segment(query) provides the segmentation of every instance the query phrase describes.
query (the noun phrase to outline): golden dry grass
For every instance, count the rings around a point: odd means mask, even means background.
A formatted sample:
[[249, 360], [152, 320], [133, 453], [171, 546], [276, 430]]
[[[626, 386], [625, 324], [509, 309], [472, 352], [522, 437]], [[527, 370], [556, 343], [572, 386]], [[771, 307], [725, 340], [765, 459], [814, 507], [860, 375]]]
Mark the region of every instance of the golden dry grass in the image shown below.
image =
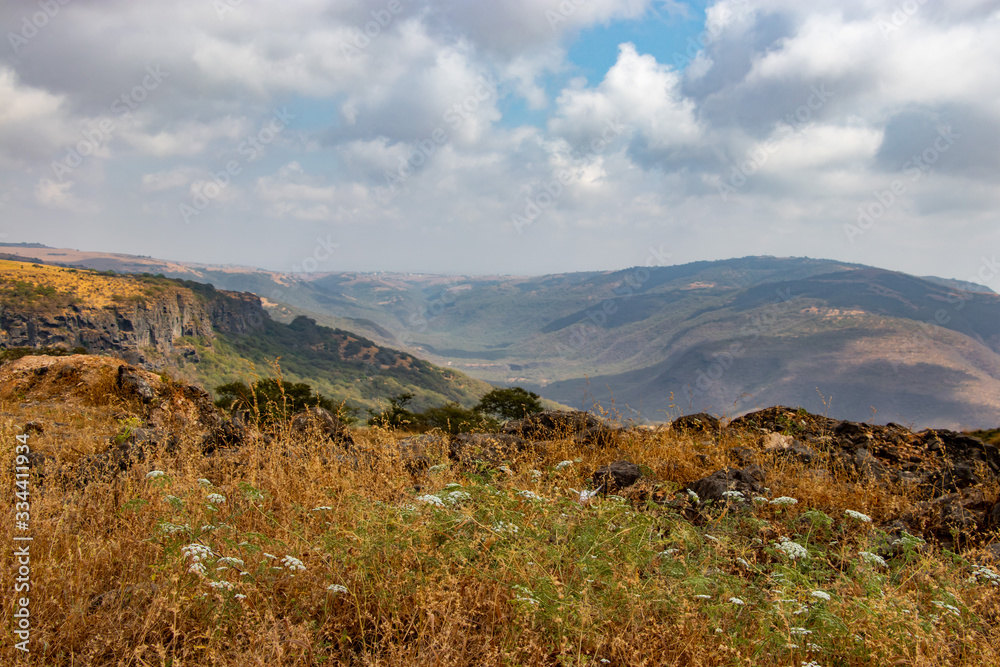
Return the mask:
[[[979, 665], [1000, 663], [998, 588], [974, 568], [973, 553], [951, 554], [930, 547], [906, 549], [883, 568], [863, 561], [858, 552], [874, 550], [880, 534], [870, 525], [844, 516], [848, 508], [882, 521], [910, 502], [902, 490], [810, 475], [798, 464], [769, 460], [757, 441], [704, 442], [665, 431], [633, 431], [608, 447], [587, 449], [566, 440], [549, 443], [541, 455], [508, 461], [508, 473], [489, 466], [459, 468], [441, 450], [429, 453], [431, 469], [412, 477], [393, 453], [398, 434], [373, 429], [355, 434], [366, 454], [360, 467], [334, 460], [328, 445], [277, 429], [270, 445], [261, 440], [226, 455], [204, 459], [195, 453], [193, 434], [184, 434], [180, 452], [158, 454], [113, 482], [65, 489], [31, 480], [31, 653], [14, 650], [12, 591], [17, 568], [10, 557], [3, 560], [2, 663], [41, 665], [719, 665]], [[797, 505], [758, 504], [752, 509], [719, 508], [695, 514], [638, 499], [596, 498], [586, 506], [576, 500], [594, 468], [625, 458], [653, 473], [646, 492], [669, 496], [684, 484], [730, 464], [726, 451], [736, 444], [754, 449], [769, 468], [769, 497], [794, 496]], [[47, 430], [27, 437], [32, 448], [72, 460], [101, 448], [120, 427], [128, 405], [85, 406], [0, 403], [0, 487], [12, 499], [14, 449], [25, 421], [39, 419]], [[808, 559], [790, 560], [777, 546], [783, 536], [808, 548]], [[0, 531], [5, 551], [15, 536], [13, 498]], [[191, 545], [201, 545], [212, 553], [197, 560]]]

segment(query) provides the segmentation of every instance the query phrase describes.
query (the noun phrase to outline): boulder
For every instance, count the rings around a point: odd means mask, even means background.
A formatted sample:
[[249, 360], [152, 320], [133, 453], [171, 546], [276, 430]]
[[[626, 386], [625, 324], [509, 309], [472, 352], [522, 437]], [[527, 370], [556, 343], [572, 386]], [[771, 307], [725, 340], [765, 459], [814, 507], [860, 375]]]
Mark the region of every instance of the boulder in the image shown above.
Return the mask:
[[546, 410], [526, 417], [523, 419], [510, 421], [503, 427], [503, 433], [530, 440], [553, 440], [570, 437], [576, 434], [605, 426], [597, 416], [585, 411], [570, 411]]
[[639, 466], [628, 461], [620, 460], [603, 467], [595, 471], [592, 476], [594, 488], [600, 488], [605, 493], [615, 493], [633, 485], [643, 476]]
[[715, 434], [721, 431], [721, 423], [719, 419], [707, 413], [702, 412], [680, 417], [671, 423], [671, 429], [681, 432], [690, 433], [695, 432], [709, 434]]
[[451, 441], [449, 447], [449, 457], [460, 462], [469, 462], [475, 460], [483, 460], [492, 464], [497, 464], [527, 450], [530, 445], [524, 438], [508, 433], [493, 434], [473, 433], [463, 433], [455, 436]]
[[328, 440], [344, 447], [351, 448], [355, 446], [355, 441], [349, 429], [334, 415], [321, 407], [315, 406], [294, 415], [291, 420], [292, 430], [300, 434], [305, 434], [317, 431]]
[[701, 501], [723, 501], [728, 498], [722, 494], [728, 491], [740, 491], [746, 500], [750, 501], [753, 496], [761, 495], [766, 478], [764, 471], [758, 466], [753, 465], [741, 469], [731, 468], [720, 470], [706, 477], [693, 482], [686, 486], [684, 490], [689, 490], [695, 492]]

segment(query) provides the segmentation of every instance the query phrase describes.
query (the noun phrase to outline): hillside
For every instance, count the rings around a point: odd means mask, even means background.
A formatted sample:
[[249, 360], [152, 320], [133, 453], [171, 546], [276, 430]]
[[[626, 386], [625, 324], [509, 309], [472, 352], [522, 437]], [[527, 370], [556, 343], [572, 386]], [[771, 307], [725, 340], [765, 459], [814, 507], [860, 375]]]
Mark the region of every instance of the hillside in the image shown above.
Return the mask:
[[0, 539], [13, 546], [19, 561], [1, 570], [0, 584], [10, 589], [29, 579], [14, 604], [5, 606], [0, 663], [12, 665], [399, 665], [512, 666], [752, 665], [756, 667], [999, 664], [1000, 449], [963, 434], [841, 421], [778, 405], [727, 423], [693, 414], [656, 429], [614, 423], [581, 413], [547, 412], [506, 424], [502, 433], [418, 436], [382, 427], [352, 429], [299, 415], [259, 425], [219, 411], [200, 387], [171, 382], [107, 356], [28, 356], [0, 366], [0, 447], [10, 464], [0, 467], [0, 480], [16, 497], [18, 516], [0, 527]]
[[84, 270], [0, 260], [0, 348], [82, 348], [91, 353], [113, 354], [139, 365], [213, 387], [227, 382], [274, 374], [273, 361], [280, 359], [280, 370], [287, 380], [308, 382], [324, 395], [358, 409], [379, 406], [386, 398], [406, 391], [415, 394], [414, 406], [419, 408], [451, 401], [471, 405], [490, 386], [346, 331], [321, 326], [302, 316], [287, 324], [272, 320], [253, 294], [219, 291], [208, 285], [145, 275], [123, 276]]
[[[330, 273], [296, 277], [258, 270], [187, 265], [178, 273], [228, 289], [250, 290], [263, 297], [271, 315], [286, 322], [305, 313], [326, 325], [358, 331], [372, 339], [494, 383], [519, 384], [566, 405], [585, 407], [595, 399], [633, 415], [660, 421], [680, 411], [705, 411], [733, 416], [769, 404], [795, 404], [820, 413], [834, 409], [847, 418], [954, 428], [995, 428], [1000, 419], [1000, 297], [983, 286], [958, 280], [913, 276], [860, 265], [808, 258], [751, 257], [682, 265], [532, 277]], [[147, 258], [82, 257], [70, 251], [31, 249], [50, 260], [97, 261], [127, 269], [131, 262], [155, 262]]]

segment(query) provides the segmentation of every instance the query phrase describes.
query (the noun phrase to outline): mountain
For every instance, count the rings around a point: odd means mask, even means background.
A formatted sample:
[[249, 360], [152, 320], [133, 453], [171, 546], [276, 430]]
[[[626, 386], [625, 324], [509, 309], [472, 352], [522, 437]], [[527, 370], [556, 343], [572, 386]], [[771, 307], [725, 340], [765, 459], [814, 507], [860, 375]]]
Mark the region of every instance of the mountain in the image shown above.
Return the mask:
[[[322, 324], [359, 331], [371, 339], [495, 383], [518, 384], [566, 405], [585, 407], [594, 402], [657, 421], [680, 412], [704, 411], [732, 416], [774, 404], [790, 404], [855, 420], [896, 421], [916, 427], [993, 428], [1000, 424], [1000, 296], [975, 283], [932, 277], [918, 277], [856, 264], [809, 258], [750, 257], [679, 265], [529, 277], [334, 273], [298, 276], [242, 268], [183, 265], [184, 274], [229, 289], [257, 292], [273, 316], [286, 322], [306, 313]], [[137, 260], [118, 259], [120, 269]]]
[[263, 308], [259, 297], [252, 294], [217, 290], [211, 285], [147, 275], [115, 275], [88, 270], [0, 260], [0, 348], [82, 348], [89, 352], [113, 354], [140, 365], [213, 387], [231, 381], [274, 375], [273, 361], [280, 359], [280, 369], [285, 380], [310, 382], [321, 393], [357, 409], [377, 406], [388, 397], [405, 392], [414, 393], [413, 406], [420, 408], [452, 401], [470, 405], [491, 386], [347, 331], [320, 326], [307, 317], [298, 317], [289, 323], [274, 321]]

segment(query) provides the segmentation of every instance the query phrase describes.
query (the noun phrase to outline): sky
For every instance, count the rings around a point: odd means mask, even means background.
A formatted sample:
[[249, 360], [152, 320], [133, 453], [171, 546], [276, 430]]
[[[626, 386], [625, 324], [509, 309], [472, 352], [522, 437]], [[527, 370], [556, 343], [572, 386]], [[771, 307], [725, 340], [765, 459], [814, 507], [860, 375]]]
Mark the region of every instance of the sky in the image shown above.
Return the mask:
[[0, 239], [196, 262], [242, 264], [286, 272], [365, 271], [524, 275], [662, 265], [756, 255], [819, 257], [980, 282], [1000, 292], [1000, 0], [724, 0], [709, 3], [674, 0], [190, 0], [4, 0], [0, 16]]

